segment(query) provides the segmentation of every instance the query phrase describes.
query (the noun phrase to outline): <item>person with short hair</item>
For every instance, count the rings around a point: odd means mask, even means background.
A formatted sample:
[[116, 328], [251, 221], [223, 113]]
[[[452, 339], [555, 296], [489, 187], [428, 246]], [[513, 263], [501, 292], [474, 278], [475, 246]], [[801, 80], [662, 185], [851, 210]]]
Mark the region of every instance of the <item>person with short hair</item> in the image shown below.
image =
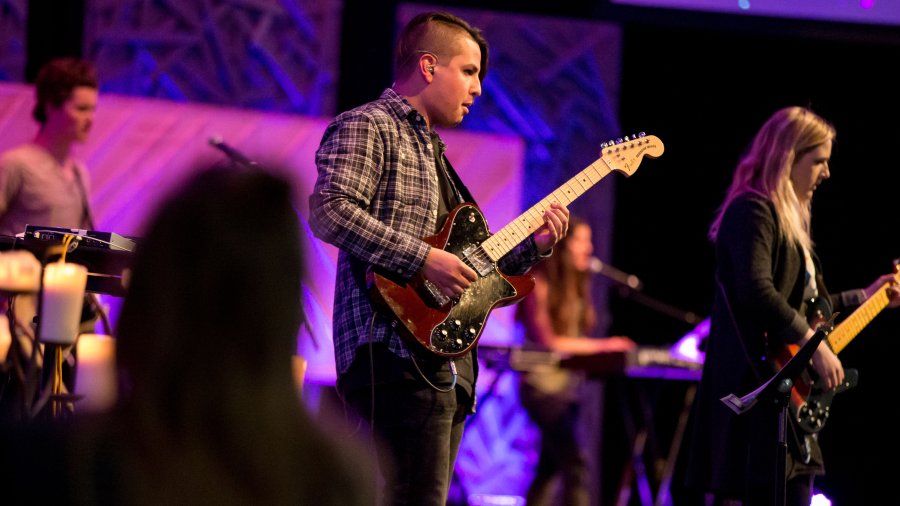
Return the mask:
[[[405, 342], [390, 314], [373, 306], [366, 283], [366, 270], [379, 269], [405, 281], [420, 275], [447, 298], [461, 296], [477, 277], [474, 270], [453, 253], [430, 245], [422, 239], [435, 234], [457, 204], [474, 201], [444, 155], [445, 145], [434, 128], [458, 126], [481, 93], [488, 62], [488, 45], [481, 32], [453, 14], [430, 12], [415, 16], [400, 33], [395, 56], [395, 82], [378, 99], [337, 116], [326, 129], [315, 157], [319, 175], [310, 198], [310, 227], [319, 238], [340, 248], [333, 319], [338, 391], [354, 412], [370, 424], [384, 445], [378, 461], [389, 485], [384, 492], [391, 503], [421, 506], [445, 504], [466, 417], [473, 410], [477, 364], [473, 352], [451, 359], [431, 353], [418, 343]], [[555, 202], [545, 211], [543, 225], [499, 261], [499, 269], [506, 274], [522, 274], [548, 253], [567, 230], [568, 209]]]
[[[26, 225], [73, 229], [94, 229], [89, 201], [90, 179], [84, 163], [73, 155], [74, 146], [87, 140], [92, 128], [98, 100], [99, 81], [93, 64], [82, 59], [66, 57], [51, 60], [40, 68], [34, 84], [35, 105], [31, 114], [38, 124], [38, 129], [32, 141], [12, 148], [0, 154], [0, 235], [13, 236], [26, 232]], [[30, 363], [35, 335], [34, 319], [37, 312], [37, 297], [30, 294], [16, 295], [11, 305], [16, 320], [11, 337], [13, 343], [6, 363]], [[10, 386], [0, 396], [0, 415], [13, 420], [29, 416], [21, 411], [19, 395], [28, 395], [25, 386]], [[94, 297], [90, 293], [84, 298], [81, 331], [92, 332], [99, 314]], [[63, 390], [71, 388], [71, 367], [68, 358], [63, 368]], [[8, 299], [2, 301], [4, 313], [8, 312]], [[71, 349], [64, 352], [69, 357]]]

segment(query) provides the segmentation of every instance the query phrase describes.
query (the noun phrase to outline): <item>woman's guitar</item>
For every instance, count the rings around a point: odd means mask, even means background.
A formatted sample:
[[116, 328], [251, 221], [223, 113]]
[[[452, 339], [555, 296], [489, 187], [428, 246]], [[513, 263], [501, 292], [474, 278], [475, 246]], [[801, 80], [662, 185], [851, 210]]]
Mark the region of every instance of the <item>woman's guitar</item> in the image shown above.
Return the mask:
[[[843, 383], [833, 390], [827, 392], [822, 390], [814, 372], [810, 366], [807, 371], [795, 380], [791, 395], [791, 413], [801, 428], [810, 433], [819, 431], [824, 425], [830, 413], [830, 406], [834, 395], [856, 386], [858, 379], [858, 372], [854, 369], [845, 369], [845, 378]], [[889, 304], [888, 292], [889, 284], [885, 283], [847, 318], [834, 328], [827, 338], [827, 343], [835, 354], [841, 351]], [[816, 324], [831, 317], [831, 305], [822, 299], [811, 299], [807, 304], [810, 323], [815, 329]], [[789, 345], [782, 348], [775, 358], [776, 367], [781, 368], [798, 350], [797, 345]], [[900, 264], [895, 269], [895, 279], [900, 280]]]
[[659, 138], [642, 134], [603, 145], [600, 158], [493, 235], [489, 231], [485, 218], [475, 204], [463, 203], [451, 211], [439, 234], [422, 239], [430, 245], [453, 253], [475, 271], [478, 277], [461, 296], [449, 298], [419, 274], [406, 283], [382, 271], [370, 270], [368, 274], [369, 287], [375, 302], [392, 313], [401, 328], [401, 333], [436, 354], [449, 357], [461, 356], [475, 346], [489, 314], [495, 307], [509, 305], [518, 301], [532, 290], [534, 281], [530, 275], [508, 276], [498, 269], [496, 262], [543, 225], [543, 213], [553, 201], [568, 205], [611, 172], [618, 171], [630, 176], [635, 172], [644, 156], [655, 158], [663, 153], [664, 147]]

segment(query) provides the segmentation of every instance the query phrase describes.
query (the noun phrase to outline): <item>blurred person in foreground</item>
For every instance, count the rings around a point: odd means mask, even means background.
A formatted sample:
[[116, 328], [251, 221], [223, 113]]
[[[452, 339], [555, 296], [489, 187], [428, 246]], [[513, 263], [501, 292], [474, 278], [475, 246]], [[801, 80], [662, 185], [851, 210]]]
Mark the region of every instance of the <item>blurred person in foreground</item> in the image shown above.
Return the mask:
[[197, 172], [161, 206], [139, 242], [130, 285], [119, 320], [116, 349], [121, 398], [109, 413], [76, 415], [71, 425], [51, 427], [57, 438], [37, 437], [14, 443], [22, 459], [12, 465], [18, 491], [28, 483], [39, 485], [46, 477], [43, 468], [62, 483], [34, 489], [40, 499], [73, 504], [371, 504], [374, 468], [352, 444], [340, 444], [311, 417], [298, 397], [291, 366], [302, 316], [299, 224], [291, 196], [291, 184], [260, 169], [214, 168]]

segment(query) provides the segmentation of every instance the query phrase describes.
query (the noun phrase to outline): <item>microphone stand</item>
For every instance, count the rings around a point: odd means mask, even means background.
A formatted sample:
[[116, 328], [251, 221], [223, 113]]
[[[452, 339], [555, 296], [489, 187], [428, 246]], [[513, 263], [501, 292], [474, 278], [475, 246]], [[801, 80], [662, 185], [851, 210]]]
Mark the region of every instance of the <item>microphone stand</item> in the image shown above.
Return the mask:
[[619, 290], [619, 294], [657, 312], [691, 325], [697, 325], [702, 320], [697, 314], [690, 311], [686, 311], [668, 304], [645, 294], [629, 285], [622, 285]]
[[599, 274], [614, 282], [619, 288], [619, 295], [624, 298], [629, 298], [646, 307], [660, 313], [691, 325], [696, 325], [700, 323], [701, 319], [697, 314], [677, 308], [643, 293], [643, 282], [636, 276], [620, 270], [596, 257], [591, 257], [589, 269], [591, 273]]
[[209, 144], [223, 152], [235, 165], [241, 166], [247, 168], [254, 168], [258, 167], [258, 163], [248, 158], [239, 151], [225, 143], [220, 136], [214, 136], [209, 139]]
[[779, 371], [757, 389], [739, 398], [732, 392], [719, 400], [738, 415], [745, 413], [756, 405], [759, 401], [772, 402], [779, 408], [775, 470], [776, 474], [775, 501], [775, 506], [785, 506], [786, 497], [787, 419], [793, 385], [793, 379], [803, 373], [816, 349], [821, 342], [833, 329], [833, 322], [838, 314], [834, 313], [829, 320], [820, 324], [815, 333]]

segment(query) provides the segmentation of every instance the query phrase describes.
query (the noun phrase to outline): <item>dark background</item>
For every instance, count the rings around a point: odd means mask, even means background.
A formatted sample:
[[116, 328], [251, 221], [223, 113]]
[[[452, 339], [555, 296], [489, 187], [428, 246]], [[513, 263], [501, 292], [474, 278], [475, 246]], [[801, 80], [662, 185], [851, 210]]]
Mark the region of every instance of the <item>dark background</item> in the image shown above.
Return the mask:
[[[523, 2], [481, 0], [443, 3], [449, 5], [540, 15], [619, 22], [624, 30], [622, 85], [619, 120], [624, 133], [642, 131], [661, 137], [667, 152], [633, 177], [617, 184], [612, 264], [643, 279], [646, 294], [677, 307], [706, 315], [711, 307], [714, 258], [705, 234], [739, 157], [757, 129], [776, 109], [791, 105], [808, 106], [835, 124], [838, 134], [831, 165], [832, 178], [818, 189], [813, 206], [813, 233], [830, 291], [861, 287], [891, 269], [891, 260], [900, 256], [900, 224], [897, 159], [892, 148], [900, 144], [900, 84], [896, 65], [900, 59], [900, 28], [617, 7], [605, 2], [545, 2], [530, 7]], [[878, 317], [840, 355], [843, 365], [860, 369], [860, 386], [836, 398], [832, 416], [821, 434], [828, 474], [816, 482], [838, 504], [864, 504], [893, 493], [890, 458], [898, 453], [894, 415], [899, 411], [891, 398], [900, 329], [900, 311], [888, 311]], [[383, 27], [394, 26], [396, 1], [345, 0], [338, 110], [344, 110], [372, 99], [390, 82], [392, 36]], [[68, 2], [62, 17], [55, 2], [30, 0], [27, 77], [48, 58], [80, 46], [82, 1]], [[691, 326], [657, 313], [618, 293], [612, 299], [612, 334], [626, 334], [643, 344], [668, 344], [682, 336]], [[695, 499], [678, 487], [676, 471], [675, 504], [689, 504]]]

